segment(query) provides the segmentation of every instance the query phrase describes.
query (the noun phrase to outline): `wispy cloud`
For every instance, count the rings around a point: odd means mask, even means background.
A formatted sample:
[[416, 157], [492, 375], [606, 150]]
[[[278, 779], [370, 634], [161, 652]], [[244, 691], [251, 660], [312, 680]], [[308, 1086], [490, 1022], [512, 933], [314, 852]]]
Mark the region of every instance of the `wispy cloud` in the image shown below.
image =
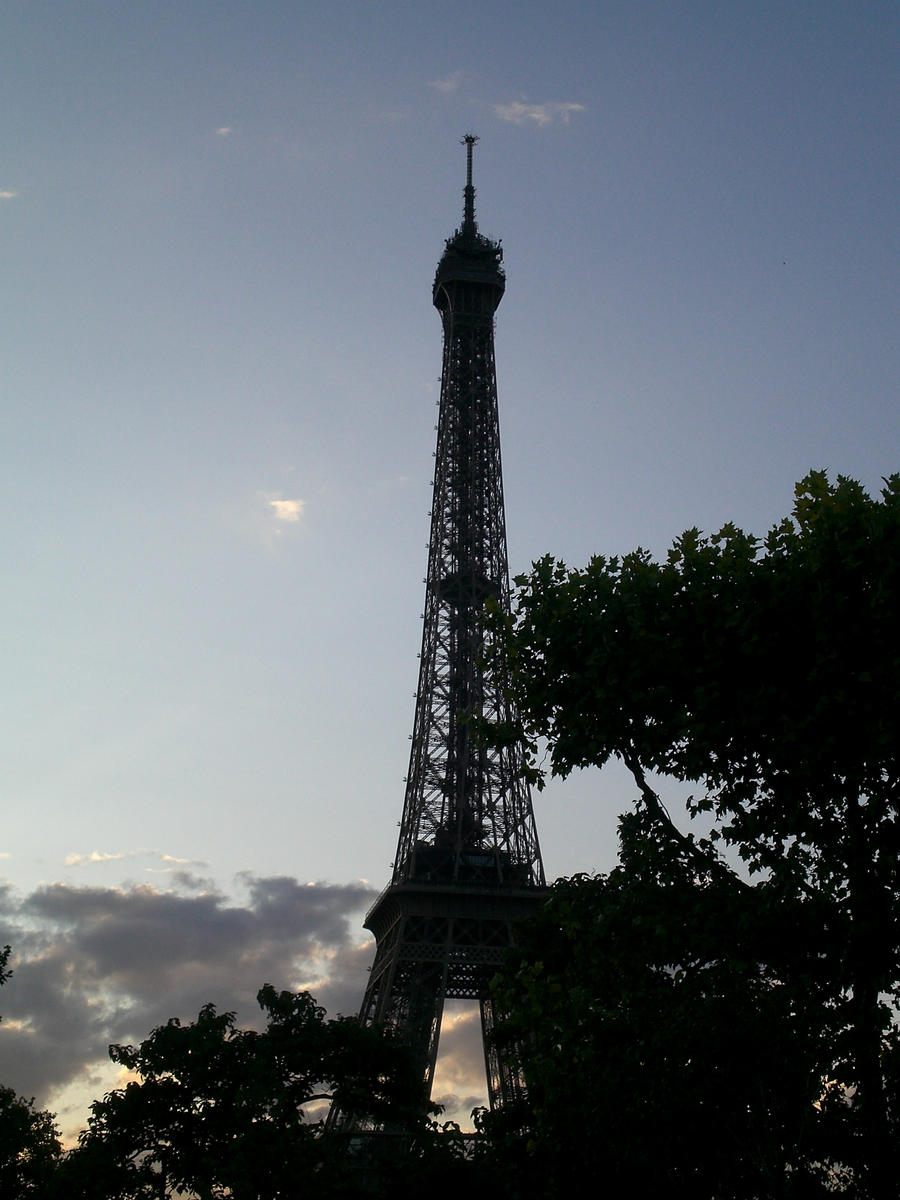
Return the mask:
[[299, 522], [303, 514], [306, 502], [299, 499], [272, 499], [268, 501], [270, 507], [276, 520], [280, 522], [291, 523]]
[[251, 496], [245, 496], [240, 503], [240, 508], [235, 511], [235, 524], [240, 533], [266, 548], [270, 552], [276, 552], [301, 536], [307, 525], [307, 500], [285, 494], [279, 490], [259, 490]]
[[9, 200], [17, 197], [19, 195], [16, 191], [8, 189], [0, 189], [0, 200]]
[[463, 72], [458, 70], [453, 72], [446, 77], [429, 81], [429, 87], [443, 94], [449, 94], [455, 92], [459, 87], [463, 78]]
[[227, 137], [233, 132], [233, 128], [229, 126], [223, 126], [216, 129], [217, 136], [222, 137]]
[[168, 869], [174, 866], [192, 866], [207, 867], [208, 863], [176, 857], [160, 851], [144, 848], [117, 852], [101, 852], [96, 849], [89, 853], [70, 853], [64, 860], [64, 865], [68, 867], [82, 867], [91, 865], [144, 857], [148, 857], [166, 864]]
[[134, 857], [144, 852], [138, 851], [111, 853], [105, 853], [95, 850], [88, 854], [75, 853], [67, 855], [64, 861], [64, 865], [78, 867], [90, 864], [119, 860], [129, 857]]
[[513, 101], [507, 104], [494, 104], [495, 115], [502, 120], [516, 124], [526, 124], [530, 122], [539, 127], [545, 127], [557, 121], [563, 124], [568, 124], [573, 113], [585, 111], [585, 105], [574, 102], [561, 102], [553, 101], [540, 104], [532, 104], [520, 101]]

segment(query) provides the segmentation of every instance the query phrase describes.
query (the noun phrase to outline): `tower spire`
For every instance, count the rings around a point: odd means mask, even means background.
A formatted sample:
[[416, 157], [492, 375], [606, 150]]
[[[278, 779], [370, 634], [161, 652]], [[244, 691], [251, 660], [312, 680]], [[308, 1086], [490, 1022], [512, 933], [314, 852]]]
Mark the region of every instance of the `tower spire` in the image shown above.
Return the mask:
[[476, 134], [468, 133], [460, 141], [466, 146], [467, 160], [467, 175], [464, 195], [463, 232], [475, 232], [477, 228], [474, 207], [475, 190], [473, 184], [473, 154], [474, 146], [479, 140]]

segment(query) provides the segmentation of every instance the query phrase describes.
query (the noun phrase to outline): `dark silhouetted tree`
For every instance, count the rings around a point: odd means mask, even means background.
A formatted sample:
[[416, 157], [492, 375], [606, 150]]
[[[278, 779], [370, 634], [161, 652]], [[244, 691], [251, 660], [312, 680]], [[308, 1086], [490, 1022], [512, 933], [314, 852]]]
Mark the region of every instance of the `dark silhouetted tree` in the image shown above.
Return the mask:
[[54, 1118], [50, 1113], [36, 1109], [33, 1100], [26, 1100], [16, 1095], [12, 1089], [0, 1085], [0, 1195], [6, 1200], [43, 1200], [56, 1172], [62, 1153]]
[[[814, 1019], [800, 999], [811, 972], [829, 1038], [812, 1041], [831, 1050], [816, 1061], [821, 1080], [837, 1080], [843, 1089], [841, 1151], [856, 1194], [884, 1199], [896, 1195], [896, 1112], [891, 1068], [897, 1051], [890, 1003], [898, 998], [900, 935], [900, 476], [888, 478], [879, 499], [871, 499], [857, 482], [813, 472], [797, 486], [793, 513], [761, 540], [729, 525], [710, 538], [688, 530], [661, 563], [639, 550], [621, 559], [596, 557], [581, 571], [546, 558], [522, 579], [508, 628], [516, 697], [528, 737], [548, 739], [555, 774], [619, 757], [636, 778], [647, 827], [676, 847], [686, 867], [727, 889], [725, 864], [702, 866], [711, 851], [676, 829], [646, 778], [653, 771], [699, 788], [691, 811], [712, 814], [714, 832], [765, 886], [765, 909], [781, 904], [782, 928], [775, 948], [759, 944], [753, 953], [772, 984], [763, 1007], [792, 994], [804, 1021]], [[738, 886], [732, 922], [739, 923], [753, 889]], [[591, 884], [599, 898], [612, 902], [618, 883]], [[684, 969], [676, 953], [670, 966]]]
[[205, 1005], [195, 1022], [184, 1026], [175, 1019], [153, 1031], [140, 1046], [111, 1046], [111, 1059], [140, 1077], [94, 1103], [87, 1128], [60, 1173], [61, 1193], [73, 1198], [102, 1196], [110, 1200], [187, 1195], [206, 1200], [228, 1196], [238, 1200], [296, 1196], [304, 1185], [316, 1187], [318, 1194], [338, 1194], [355, 1183], [346, 1158], [346, 1143], [322, 1137], [322, 1123], [306, 1114], [317, 1101], [336, 1100], [346, 1112], [423, 1125], [428, 1110], [420, 1078], [403, 1047], [352, 1019], [325, 1020], [324, 1012], [307, 993], [277, 992], [268, 984], [258, 995], [268, 1020], [264, 1032], [237, 1029], [233, 1015]]
[[[528, 1103], [522, 1110], [485, 1118], [501, 1154], [508, 1145], [521, 1157], [521, 1141], [528, 1143], [531, 1172], [548, 1196], [571, 1196], [584, 1178], [602, 1178], [611, 1191], [699, 1200], [826, 1196], [844, 1161], [835, 1153], [849, 1134], [843, 1091], [824, 1082], [835, 1033], [834, 1011], [821, 977], [822, 915], [811, 901], [795, 904], [787, 921], [784, 901], [764, 888], [747, 887], [724, 872], [715, 854], [696, 846], [689, 853], [641, 812], [621, 820], [621, 863], [609, 875], [558, 880], [542, 913], [523, 927], [516, 951], [496, 988], [501, 1034], [519, 1049], [528, 1082]], [[808, 951], [801, 963], [796, 948], [800, 938]]]

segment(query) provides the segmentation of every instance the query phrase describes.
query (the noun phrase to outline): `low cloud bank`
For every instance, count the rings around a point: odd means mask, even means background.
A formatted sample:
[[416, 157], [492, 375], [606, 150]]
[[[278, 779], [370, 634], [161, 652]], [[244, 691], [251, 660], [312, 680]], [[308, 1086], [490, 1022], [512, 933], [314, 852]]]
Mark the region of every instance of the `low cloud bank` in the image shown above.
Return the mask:
[[[0, 945], [11, 943], [13, 976], [0, 992], [0, 1083], [58, 1113], [63, 1132], [70, 1141], [84, 1124], [90, 1102], [121, 1082], [108, 1058], [109, 1043], [137, 1043], [172, 1016], [191, 1022], [205, 1003], [236, 1013], [239, 1024], [259, 1027], [262, 1021], [255, 994], [266, 981], [279, 988], [310, 991], [332, 1016], [357, 1012], [373, 956], [372, 941], [363, 941], [362, 914], [377, 894], [365, 884], [305, 884], [289, 877], [239, 876], [237, 898], [225, 895], [204, 878], [180, 869], [171, 873], [166, 889], [144, 884], [98, 887], [51, 883], [23, 896], [0, 883]], [[484, 1102], [484, 1071], [477, 1011], [456, 1012], [450, 1003], [443, 1024], [435, 1100], [445, 1105], [444, 1118], [467, 1123], [472, 1106]]]
[[0, 892], [0, 944], [11, 943], [13, 976], [0, 993], [0, 1082], [44, 1106], [66, 1086], [94, 1079], [111, 1042], [137, 1042], [172, 1016], [191, 1021], [206, 1002], [236, 1013], [241, 1024], [255, 1024], [261, 1016], [254, 996], [264, 982], [291, 989], [308, 988], [331, 1013], [357, 1011], [372, 953], [371, 944], [360, 944], [360, 913], [376, 894], [366, 885], [303, 884], [289, 877], [240, 877], [247, 898], [243, 904], [213, 889], [190, 895], [177, 888], [196, 890], [198, 881], [185, 872], [172, 891], [149, 886], [77, 887], [62, 883], [43, 886], [21, 898], [7, 887]]

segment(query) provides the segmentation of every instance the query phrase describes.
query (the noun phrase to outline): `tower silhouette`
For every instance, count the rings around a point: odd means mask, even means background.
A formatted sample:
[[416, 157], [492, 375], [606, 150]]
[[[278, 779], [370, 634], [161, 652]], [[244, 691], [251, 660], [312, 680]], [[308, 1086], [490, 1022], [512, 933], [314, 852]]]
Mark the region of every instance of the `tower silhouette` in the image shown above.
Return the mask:
[[509, 589], [494, 351], [494, 315], [505, 290], [501, 245], [477, 231], [471, 161], [477, 137], [465, 136], [467, 168], [462, 225], [448, 238], [434, 278], [433, 300], [443, 323], [443, 362], [420, 670], [403, 816], [391, 882], [368, 913], [364, 925], [376, 936], [377, 950], [360, 1017], [398, 1031], [418, 1056], [429, 1091], [433, 1081], [444, 999], [479, 1000], [491, 1107], [512, 1102], [524, 1083], [508, 1056], [491, 1043], [493, 1011], [489, 985], [512, 941], [516, 922], [533, 911], [544, 897], [545, 881], [529, 790], [522, 777], [522, 745], [487, 746], [476, 734], [482, 720], [512, 728], [515, 715], [506, 696], [503, 659], [495, 653], [485, 665], [486, 637], [481, 618], [489, 598], [508, 611]]

